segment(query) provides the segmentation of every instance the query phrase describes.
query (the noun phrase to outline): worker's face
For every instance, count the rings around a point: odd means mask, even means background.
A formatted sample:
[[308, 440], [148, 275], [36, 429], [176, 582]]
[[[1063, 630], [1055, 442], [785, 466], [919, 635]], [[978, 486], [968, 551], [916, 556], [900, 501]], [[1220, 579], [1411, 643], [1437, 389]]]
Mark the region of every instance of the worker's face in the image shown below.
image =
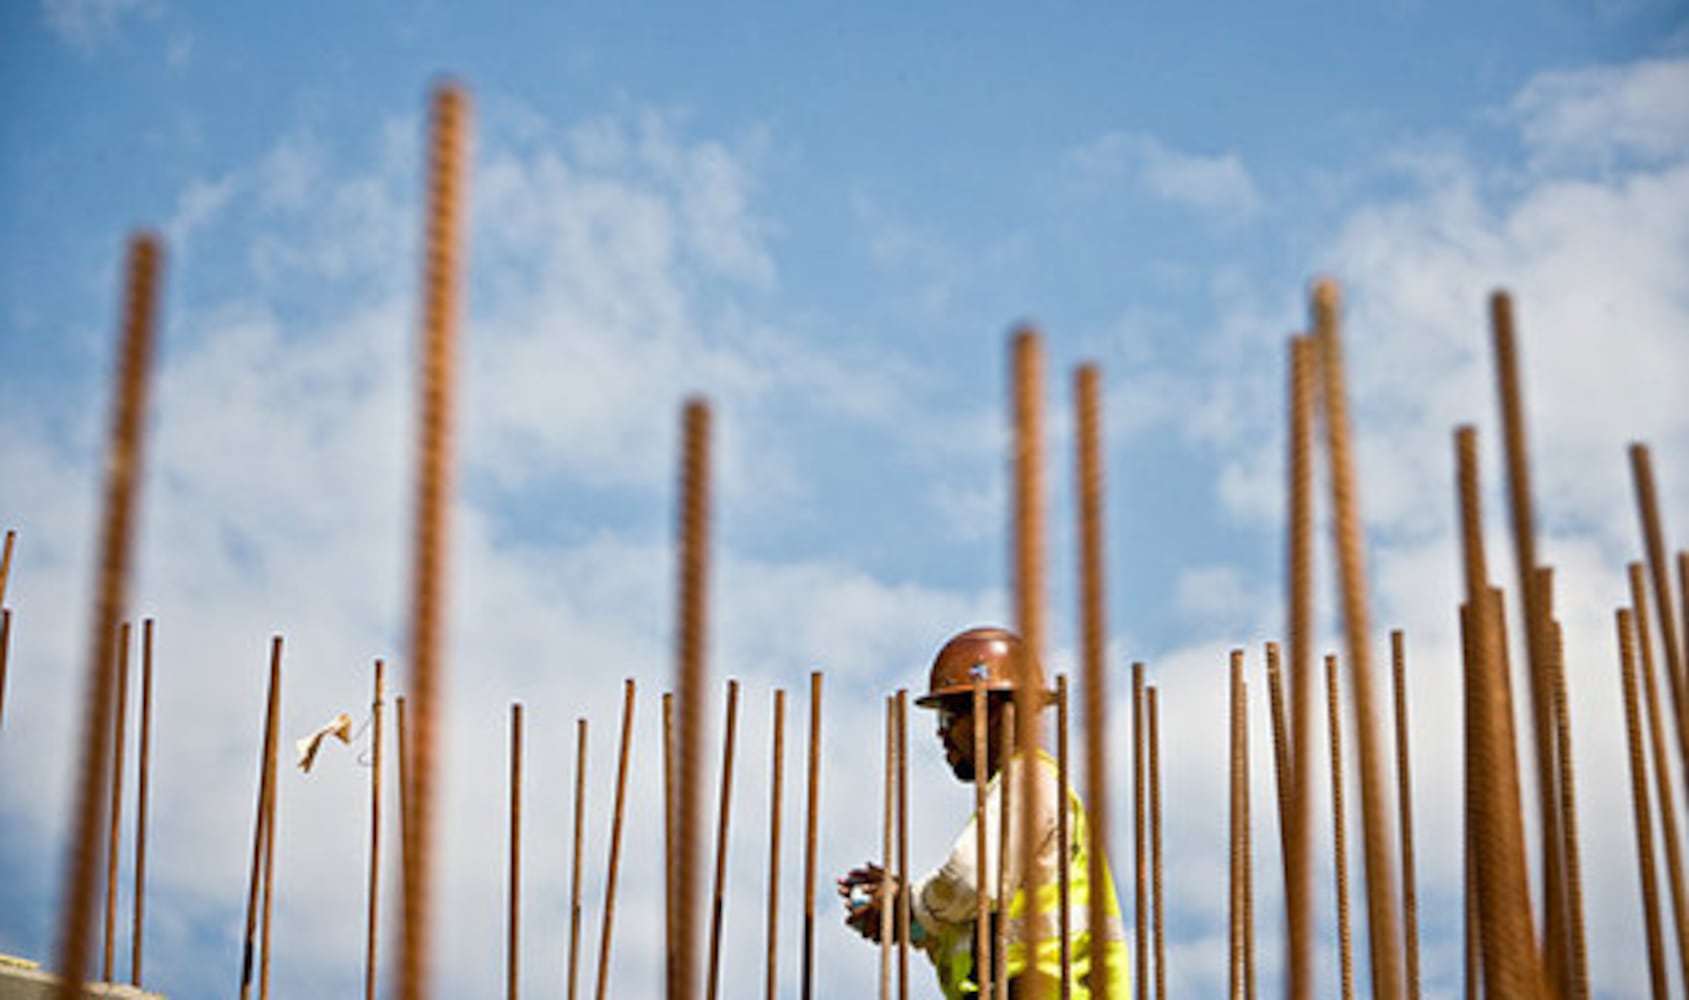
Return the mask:
[[942, 702], [937, 709], [937, 734], [944, 750], [946, 761], [959, 781], [966, 783], [975, 781], [976, 769], [974, 750], [974, 723], [971, 698], [963, 697]]

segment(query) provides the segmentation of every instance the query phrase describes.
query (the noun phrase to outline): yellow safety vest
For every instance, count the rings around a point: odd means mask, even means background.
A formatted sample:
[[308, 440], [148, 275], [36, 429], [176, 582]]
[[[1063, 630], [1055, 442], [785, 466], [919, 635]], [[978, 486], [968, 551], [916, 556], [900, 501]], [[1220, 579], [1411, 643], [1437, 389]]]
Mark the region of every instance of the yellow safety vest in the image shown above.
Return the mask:
[[[1110, 1000], [1129, 1000], [1131, 993], [1129, 953], [1117, 895], [1105, 854], [1100, 867], [1107, 925], [1098, 933], [1088, 926], [1091, 887], [1089, 879], [1090, 830], [1082, 801], [1070, 786], [1068, 804], [1074, 820], [1070, 833], [1070, 854], [1066, 868], [1069, 897], [1071, 999], [1089, 1000], [1104, 979]], [[1060, 886], [1054, 881], [1035, 887], [1041, 928], [1049, 935], [1029, 944], [1026, 939], [1032, 925], [1028, 912], [1028, 893], [1023, 885], [1011, 895], [1007, 912], [1007, 976], [1012, 980], [1026, 972], [1030, 963], [1051, 986], [1048, 996], [1054, 1000], [1061, 979]], [[937, 936], [927, 947], [946, 1000], [961, 1000], [981, 993], [975, 977], [974, 926], [963, 924]], [[1039, 750], [1036, 760], [1055, 774], [1056, 762], [1046, 753]], [[1004, 771], [1000, 770], [991, 783], [1001, 781]]]

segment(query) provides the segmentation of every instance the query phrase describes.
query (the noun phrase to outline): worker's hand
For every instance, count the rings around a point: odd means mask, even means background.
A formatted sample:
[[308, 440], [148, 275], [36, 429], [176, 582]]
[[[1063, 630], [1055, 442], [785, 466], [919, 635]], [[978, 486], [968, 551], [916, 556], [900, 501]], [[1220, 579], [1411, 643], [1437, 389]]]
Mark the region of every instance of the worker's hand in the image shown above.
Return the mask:
[[846, 901], [846, 924], [865, 938], [875, 942], [879, 939], [882, 909], [895, 900], [895, 884], [881, 867], [870, 862], [861, 867], [853, 869], [837, 880], [838, 893]]

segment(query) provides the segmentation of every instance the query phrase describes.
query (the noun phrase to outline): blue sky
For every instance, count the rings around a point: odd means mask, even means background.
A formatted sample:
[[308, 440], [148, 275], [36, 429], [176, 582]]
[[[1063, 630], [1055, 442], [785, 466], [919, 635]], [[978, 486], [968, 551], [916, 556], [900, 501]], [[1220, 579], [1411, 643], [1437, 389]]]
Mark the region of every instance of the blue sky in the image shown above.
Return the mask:
[[[289, 637], [288, 734], [366, 704], [369, 659], [401, 657], [422, 128], [426, 88], [447, 72], [473, 91], [475, 123], [453, 615], [453, 753], [442, 973], [455, 995], [491, 995], [501, 976], [502, 727], [511, 698], [528, 704], [535, 793], [527, 890], [530, 988], [546, 995], [558, 984], [575, 716], [593, 723], [591, 811], [604, 816], [622, 677], [641, 683], [634, 814], [653, 817], [655, 693], [668, 683], [676, 426], [680, 399], [706, 391], [720, 414], [714, 670], [746, 684], [738, 784], [727, 981], [759, 982], [769, 691], [792, 691], [792, 747], [809, 668], [828, 673], [827, 873], [876, 851], [875, 769], [844, 764], [877, 744], [880, 694], [921, 683], [930, 654], [952, 630], [1005, 616], [1005, 334], [1020, 320], [1045, 330], [1049, 355], [1052, 669], [1072, 670], [1069, 369], [1094, 358], [1107, 373], [1113, 660], [1146, 660], [1164, 695], [1169, 799], [1170, 983], [1177, 995], [1214, 995], [1225, 974], [1223, 681], [1226, 649], [1246, 646], [1259, 681], [1261, 642], [1279, 636], [1283, 352], [1315, 273], [1343, 280], [1379, 628], [1406, 627], [1413, 655], [1419, 808], [1429, 996], [1459, 989], [1457, 696], [1451, 428], [1475, 420], [1495, 458], [1484, 296], [1502, 284], [1518, 293], [1545, 557], [1559, 565], [1586, 812], [1586, 855], [1601, 995], [1638, 995], [1645, 988], [1609, 617], [1637, 548], [1624, 444], [1652, 444], [1669, 528], [1689, 511], [1689, 426], [1679, 390], [1689, 369], [1689, 32], [1682, 3], [1306, 3], [1276, 14], [1222, 5], [1044, 11], [1013, 5], [627, 10], [524, 3], [477, 11], [434, 4], [243, 9], [141, 0], [49, 0], [0, 12], [0, 360], [0, 522], [21, 532], [8, 603], [17, 613], [0, 783], [0, 951], [47, 957], [86, 599], [97, 463], [123, 236], [138, 224], [163, 232], [171, 254], [135, 610], [159, 617], [162, 662], [148, 980], [174, 997], [222, 995], [234, 980], [265, 648], [274, 631]], [[281, 995], [350, 995], [360, 981], [363, 770], [345, 753], [283, 783]], [[924, 718], [914, 735], [916, 864], [936, 863], [968, 802], [930, 750]], [[639, 863], [622, 885], [614, 983], [629, 995], [649, 994], [659, 889]], [[827, 995], [860, 995], [874, 980], [873, 954], [827, 920], [819, 948]], [[1277, 907], [1276, 828], [1256, 809], [1259, 913]], [[1271, 801], [1264, 709], [1256, 699], [1257, 802]], [[654, 858], [654, 822], [635, 823], [628, 856]], [[1263, 919], [1264, 975], [1277, 975], [1277, 921]], [[1116, 787], [1125, 802], [1124, 727], [1116, 727]], [[1117, 832], [1116, 876], [1128, 880], [1130, 839]]]

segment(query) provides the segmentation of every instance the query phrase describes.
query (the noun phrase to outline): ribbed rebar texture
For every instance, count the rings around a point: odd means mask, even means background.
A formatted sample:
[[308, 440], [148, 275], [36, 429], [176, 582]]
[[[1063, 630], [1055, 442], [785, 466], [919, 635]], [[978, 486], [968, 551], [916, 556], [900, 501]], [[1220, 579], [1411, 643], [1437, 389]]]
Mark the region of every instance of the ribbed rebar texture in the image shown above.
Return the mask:
[[991, 947], [989, 899], [986, 891], [988, 847], [986, 802], [989, 771], [987, 700], [983, 674], [977, 672], [973, 675], [971, 709], [975, 803], [973, 822], [976, 840], [977, 882], [975, 897], [974, 978], [981, 1000], [996, 1000], [990, 959]]
[[[611, 840], [606, 872], [595, 997], [599, 1000], [608, 1000], [616, 896], [619, 878], [624, 822], [628, 767], [631, 750], [633, 721], [636, 691], [635, 681], [629, 677], [625, 682], [615, 790], [612, 811]], [[681, 843], [684, 849], [687, 833], [682, 822]], [[691, 935], [686, 928], [682, 928], [682, 943]], [[680, 880], [684, 881], [687, 874], [683, 860]], [[681, 914], [692, 913], [691, 909], [682, 906]], [[683, 973], [690, 967], [682, 964], [678, 967]], [[694, 981], [691, 976], [686, 976], [686, 984]], [[683, 990], [689, 988], [683, 983]]]
[[[1670, 574], [1665, 553], [1664, 531], [1659, 511], [1650, 451], [1646, 445], [1634, 442], [1629, 449], [1644, 543], [1653, 586], [1665, 670], [1668, 676], [1677, 725], [1680, 773], [1689, 790], [1689, 677], [1685, 677], [1685, 666], [1676, 626], [1675, 610], [1671, 598]], [[1648, 645], [1642, 642], [1639, 634], [1639, 647], [1646, 650]]]
[[[1076, 372], [1077, 462], [1080, 558], [1080, 625], [1085, 753], [1085, 787], [1090, 835], [1087, 878], [1089, 886], [1103, 886], [1111, 826], [1107, 761], [1108, 693], [1106, 665], [1107, 625], [1104, 498], [1106, 482], [1101, 426], [1102, 392], [1100, 368], [1085, 364]], [[1088, 928], [1108, 927], [1108, 899], [1101, 891], [1091, 893], [1088, 902]], [[1106, 977], [1099, 977], [1091, 993], [1099, 1000], [1111, 1000]], [[1061, 1000], [1067, 1000], [1071, 985], [1064, 971]], [[1062, 933], [1064, 954], [1069, 954], [1066, 928]]]
[[1136, 927], [1136, 983], [1135, 996], [1143, 996], [1148, 992], [1149, 952], [1149, 937], [1144, 915], [1148, 910], [1147, 902], [1145, 786], [1146, 782], [1146, 738], [1144, 693], [1145, 683], [1143, 662], [1134, 662], [1132, 666], [1133, 744], [1133, 796], [1135, 873], [1134, 920]]
[[1552, 642], [1550, 648], [1551, 666], [1555, 689], [1555, 715], [1558, 732], [1556, 744], [1560, 755], [1559, 768], [1561, 779], [1561, 829], [1565, 844], [1565, 865], [1572, 954], [1571, 988], [1567, 995], [1572, 1000], [1583, 1000], [1591, 995], [1588, 971], [1587, 940], [1582, 887], [1581, 856], [1569, 708], [1565, 678], [1564, 645], [1559, 623], [1552, 618], [1552, 570], [1546, 567], [1538, 567], [1538, 593], [1544, 596], [1545, 617], [1550, 622]]
[[708, 1000], [715, 1000], [719, 993], [720, 955], [728, 850], [730, 842], [730, 819], [739, 694], [739, 685], [737, 679], [730, 679], [727, 688], [727, 702], [718, 812], [715, 863], [712, 890], [706, 993]]
[[466, 216], [464, 176], [467, 156], [468, 96], [460, 86], [450, 81], [438, 85], [431, 96], [429, 184], [425, 239], [419, 427], [409, 644], [413, 709], [409, 772], [409, 830], [404, 860], [404, 900], [398, 992], [401, 1000], [423, 1000], [431, 995], [432, 917], [436, 770], [444, 757], [441, 704], [446, 686], [443, 663], [453, 469], [452, 431], [455, 396], [462, 225]]
[[511, 709], [509, 797], [509, 848], [506, 981], [508, 1000], [517, 1000], [520, 990], [520, 938], [522, 774], [523, 726], [523, 711], [521, 703], [512, 703]]
[[806, 798], [805, 854], [803, 939], [800, 974], [802, 1000], [812, 1000], [814, 970], [815, 889], [817, 863], [820, 780], [822, 673], [813, 670], [810, 676], [810, 715], [808, 737], [808, 764]]
[[1154, 931], [1154, 995], [1157, 1000], [1166, 1000], [1164, 894], [1163, 885], [1162, 812], [1158, 695], [1156, 686], [1150, 686], [1146, 692], [1149, 727], [1150, 787], [1150, 806], [1152, 833], [1153, 902], [1152, 907]]
[[1068, 679], [1065, 673], [1056, 677], [1058, 807], [1057, 812], [1057, 858], [1061, 859], [1058, 877], [1059, 984], [1058, 993], [1060, 1000], [1068, 1000], [1071, 993], [1071, 974], [1072, 960], [1070, 936], [1072, 931], [1069, 868], [1071, 845], [1069, 806], [1071, 794], [1068, 721]]
[[702, 844], [700, 832], [706, 670], [707, 574], [711, 512], [711, 408], [706, 401], [694, 397], [684, 406], [680, 520], [680, 575], [678, 601], [677, 654], [678, 755], [676, 917], [674, 930], [678, 935], [674, 1000], [690, 1000], [696, 985], [698, 912], [696, 905]]
[[1652, 993], [1655, 1000], [1667, 998], [1667, 977], [1660, 915], [1648, 778], [1647, 754], [1643, 737], [1636, 664], [1636, 643], [1634, 638], [1632, 612], [1621, 608], [1616, 613], [1616, 629], [1620, 654], [1627, 737], [1632, 783], [1632, 795], [1638, 863]]
[[9, 580], [9, 575], [12, 562], [16, 538], [16, 530], [8, 529], [5, 536], [3, 550], [0, 550], [0, 606], [4, 606]]
[[269, 830], [270, 804], [273, 794], [274, 770], [272, 763], [275, 758], [279, 724], [280, 673], [283, 639], [278, 634], [272, 641], [264, 728], [260, 761], [259, 780], [244, 931], [240, 988], [241, 1000], [249, 999], [253, 981], [260, 899]]
[[1339, 692], [1340, 686], [1336, 656], [1329, 655], [1325, 658], [1332, 800], [1334, 860], [1340, 958], [1341, 997], [1345, 1000], [1352, 1000], [1354, 995], [1351, 918], [1349, 898], [1347, 846], [1341, 721]]
[[1673, 925], [1676, 932], [1682, 982], [1689, 983], [1689, 909], [1675, 806], [1670, 784], [1669, 750], [1662, 714], [1662, 700], [1658, 690], [1656, 664], [1652, 648], [1650, 616], [1647, 607], [1647, 591], [1641, 564], [1633, 562], [1628, 567], [1635, 639], [1639, 653], [1640, 676], [1653, 763], [1661, 838], [1664, 848], [1672, 907]]
[[1367, 574], [1357, 479], [1350, 441], [1351, 434], [1339, 326], [1339, 297], [1336, 282], [1323, 278], [1314, 288], [1314, 318], [1321, 351], [1320, 367], [1324, 385], [1323, 398], [1333, 506], [1333, 519], [1350, 687], [1356, 736], [1367, 892], [1370, 965], [1374, 996], [1383, 1000], [1396, 1000], [1401, 996], [1402, 972], [1400, 925], [1388, 801], [1387, 761], [1379, 733], [1372, 678]]
[[1267, 672], [1271, 733], [1274, 755], [1274, 772], [1280, 836], [1280, 860], [1288, 856], [1290, 848], [1288, 822], [1291, 792], [1290, 754], [1279, 644], [1268, 640], [1264, 647]]
[[[577, 1000], [582, 907], [581, 898], [581, 878], [584, 836], [584, 814], [588, 743], [588, 719], [577, 718], [576, 769], [572, 823], [573, 832], [571, 857], [569, 945], [566, 973], [567, 1000]], [[668, 849], [670, 806], [668, 798], [668, 766], [665, 758], [665, 853]], [[663, 697], [665, 729], [664, 734], [665, 756], [668, 749], [668, 712], [671, 696], [665, 692]]]
[[90, 619], [71, 821], [60, 901], [56, 962], [60, 980], [58, 995], [63, 1000], [80, 999], [88, 964], [91, 927], [112, 731], [114, 655], [118, 621], [127, 603], [133, 544], [136, 493], [143, 473], [145, 421], [163, 251], [157, 236], [144, 232], [130, 239], [126, 269], [122, 325], [105, 471], [94, 606]]
[[1235, 648], [1230, 654], [1230, 839], [1231, 918], [1230, 952], [1231, 984], [1230, 995], [1235, 998], [1253, 997], [1253, 985], [1250, 870], [1249, 764], [1246, 690], [1244, 676], [1244, 653]]
[[883, 801], [881, 843], [882, 868], [887, 875], [876, 889], [876, 904], [879, 915], [879, 994], [881, 1000], [889, 1000], [891, 993], [896, 923], [894, 914], [896, 885], [895, 840], [896, 814], [896, 698], [888, 695], [884, 700], [883, 710], [884, 716]]
[[1467, 601], [1471, 625], [1467, 695], [1476, 706], [1476, 731], [1481, 757], [1476, 842], [1485, 995], [1503, 997], [1542, 996], [1546, 988], [1531, 922], [1516, 752], [1503, 637], [1502, 608], [1489, 584], [1484, 551], [1478, 476], [1476, 430], [1464, 425], [1456, 430], [1459, 508]]
[[[370, 845], [366, 915], [365, 1000], [375, 1000], [377, 976], [378, 925], [379, 921], [382, 772], [384, 731], [383, 722], [385, 669], [383, 661], [377, 658], [374, 662], [374, 691], [371, 706], [372, 719]], [[151, 620], [146, 623], [149, 640]]]
[[1288, 511], [1287, 539], [1287, 647], [1291, 694], [1291, 795], [1286, 820], [1289, 844], [1284, 861], [1288, 937], [1287, 996], [1291, 1000], [1313, 1000], [1315, 954], [1313, 840], [1313, 781], [1315, 762], [1310, 734], [1317, 720], [1313, 634], [1313, 500], [1314, 418], [1318, 380], [1318, 345], [1311, 335], [1292, 337], [1289, 348], [1287, 473]]
[[[1040, 714], [1049, 697], [1042, 670], [1045, 634], [1043, 350], [1040, 336], [1029, 327], [1022, 327], [1013, 337], [1014, 371], [1014, 586], [1017, 626], [1031, 656], [1033, 683], [1022, 683], [1015, 692], [1017, 730], [1012, 739], [1027, 762], [1037, 760], [1041, 746]], [[1040, 819], [1045, 813], [1041, 799], [1046, 793], [1045, 783], [1036, 780], [1035, 765], [1013, 769], [1017, 786], [1013, 796], [1018, 808], [1019, 843], [1041, 843]], [[1028, 850], [1013, 859], [1012, 884], [1027, 887], [1029, 898], [1036, 898], [1036, 888], [1049, 884], [1058, 873], [1042, 871], [1038, 853]], [[1042, 976], [1034, 963], [1016, 981], [1017, 1000], [1042, 1000], [1056, 987]], [[1038, 906], [1029, 906], [1024, 919], [1028, 941], [1042, 941], [1051, 937], [1050, 915]], [[997, 956], [1000, 966], [1006, 970], [1006, 954]]]
[[1390, 633], [1395, 710], [1398, 792], [1398, 816], [1401, 850], [1407, 994], [1411, 1000], [1418, 1000], [1420, 992], [1417, 902], [1413, 823], [1410, 732], [1406, 678], [1405, 635], [1398, 628]]
[[[998, 737], [999, 752], [999, 795], [1000, 801], [997, 860], [993, 895], [995, 900], [993, 957], [994, 995], [999, 1000], [1012, 1000], [1008, 977], [1008, 941], [1009, 901], [1015, 889], [1014, 874], [1018, 861], [1011, 858], [1013, 845], [1011, 835], [1020, 793], [1025, 785], [1011, 780], [1011, 763], [1015, 760], [1016, 706], [1013, 700], [1003, 707]], [[1015, 984], [1013, 1000], [1018, 1000], [1034, 977], [1029, 969]]]
[[1480, 705], [1470, 692], [1474, 663], [1472, 632], [1473, 624], [1471, 607], [1463, 602], [1459, 608], [1459, 625], [1462, 651], [1462, 692], [1463, 808], [1462, 812], [1463, 892], [1464, 996], [1472, 1000], [1478, 999], [1482, 981], [1482, 929], [1480, 917], [1477, 857], [1479, 814], [1483, 807], [1483, 743], [1480, 737]]
[[121, 806], [123, 789], [130, 650], [133, 644], [131, 623], [125, 622], [120, 625], [117, 674], [117, 691], [115, 705], [115, 731], [113, 739], [113, 760], [110, 787], [110, 804], [107, 816], [109, 823], [106, 853], [106, 891], [104, 921], [104, 956], [102, 982], [113, 982], [116, 944], [116, 921], [120, 859]]
[[897, 867], [895, 872], [897, 892], [898, 979], [900, 1000], [908, 1000], [910, 987], [909, 954], [912, 912], [909, 871], [908, 846], [908, 715], [908, 691], [900, 688], [896, 693], [897, 771]]
[[1535, 588], [1534, 510], [1529, 480], [1529, 462], [1511, 297], [1499, 290], [1491, 296], [1491, 316], [1517, 573], [1526, 641], [1537, 796], [1538, 846], [1543, 903], [1544, 958], [1558, 994], [1564, 997], [1570, 985], [1570, 945], [1564, 872], [1564, 841], [1560, 828], [1560, 781], [1553, 714], [1553, 680], [1550, 674], [1547, 626]]
[[12, 613], [10, 608], [0, 608], [0, 729], [4, 724], [4, 716], [5, 694], [7, 687], [7, 680]]
[[269, 996], [275, 880], [274, 872], [279, 806], [278, 742], [280, 726], [278, 694], [277, 711], [276, 742], [272, 742], [267, 763], [268, 791], [264, 804], [263, 833], [263, 862], [259, 954], [259, 1000], [268, 1000]]
[[[137, 804], [135, 828], [135, 847], [131, 965], [131, 984], [138, 988], [142, 985], [144, 918], [145, 914], [147, 839], [149, 824], [149, 809], [154, 620], [148, 617], [143, 621], [142, 644], [142, 677], [140, 703]], [[0, 667], [0, 684], [3, 684], [3, 667]], [[0, 649], [0, 659], [5, 655]]]
[[776, 1000], [778, 977], [778, 941], [782, 824], [782, 798], [784, 779], [784, 742], [786, 691], [777, 688], [773, 694], [771, 737], [772, 742], [769, 811], [770, 834], [765, 947], [765, 1000]]

